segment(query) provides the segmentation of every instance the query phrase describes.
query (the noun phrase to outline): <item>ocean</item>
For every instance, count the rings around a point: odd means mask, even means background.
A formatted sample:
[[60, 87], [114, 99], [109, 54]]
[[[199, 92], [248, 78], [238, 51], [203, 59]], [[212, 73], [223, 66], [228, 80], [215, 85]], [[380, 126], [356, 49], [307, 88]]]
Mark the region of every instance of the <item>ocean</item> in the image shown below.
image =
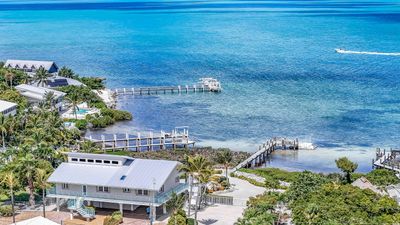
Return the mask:
[[180, 0], [176, 1], [86, 0], [53, 0], [43, 1], [1, 0], [0, 5], [0, 60], [15, 59], [52, 60], [60, 66], [66, 65], [83, 76], [99, 76], [107, 78], [107, 87], [114, 88], [165, 85], [179, 85], [194, 84], [202, 77], [215, 77], [222, 83], [223, 93], [170, 94], [154, 96], [127, 96], [119, 98], [118, 107], [133, 113], [134, 119], [127, 123], [119, 123], [106, 129], [91, 132], [102, 133], [171, 130], [178, 126], [189, 126], [190, 133], [200, 146], [228, 147], [234, 150], [255, 151], [258, 145], [273, 136], [283, 136], [312, 142], [319, 146], [316, 151], [276, 152], [268, 165], [293, 170], [309, 170], [325, 172], [336, 171], [334, 159], [345, 155], [359, 164], [358, 172], [369, 172], [376, 148], [397, 148], [400, 144], [400, 56], [380, 54], [340, 54], [335, 52], [335, 47], [357, 52], [400, 53], [400, 2], [393, 0], [349, 0], [267, 1], [263, 0], [197, 1]]

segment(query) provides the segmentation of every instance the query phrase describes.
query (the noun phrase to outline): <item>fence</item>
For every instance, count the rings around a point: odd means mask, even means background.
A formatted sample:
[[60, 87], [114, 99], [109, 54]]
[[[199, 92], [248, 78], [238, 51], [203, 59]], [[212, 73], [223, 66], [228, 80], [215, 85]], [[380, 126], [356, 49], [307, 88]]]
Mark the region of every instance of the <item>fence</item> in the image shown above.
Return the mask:
[[206, 202], [209, 204], [216, 204], [229, 205], [233, 205], [234, 200], [232, 196], [228, 196], [212, 195], [206, 195]]

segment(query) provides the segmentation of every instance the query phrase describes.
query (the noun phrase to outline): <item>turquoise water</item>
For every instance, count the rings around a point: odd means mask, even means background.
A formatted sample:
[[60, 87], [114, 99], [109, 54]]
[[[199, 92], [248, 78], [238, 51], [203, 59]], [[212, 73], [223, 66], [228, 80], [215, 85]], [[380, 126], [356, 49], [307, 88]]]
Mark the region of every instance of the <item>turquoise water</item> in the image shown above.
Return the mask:
[[77, 113], [75, 114], [86, 114], [90, 111], [89, 110], [85, 109], [78, 109], [74, 111]]
[[375, 147], [399, 147], [400, 131], [400, 56], [337, 54], [333, 49], [340, 48], [357, 51], [400, 52], [400, 6], [398, 1], [381, 0], [269, 1], [260, 0], [248, 1], [123, 1], [24, 1], [0, 1], [0, 59], [12, 58], [54, 60], [60, 65], [68, 65], [81, 74], [106, 77], [109, 87], [130, 87], [135, 86], [193, 84], [201, 77], [210, 76], [221, 80], [224, 90], [221, 94], [200, 94], [141, 97], [125, 97], [120, 99], [119, 107], [134, 112], [134, 120], [126, 124], [119, 124], [102, 132], [132, 132], [136, 130], [169, 130], [176, 126], [188, 125], [191, 133], [201, 145], [226, 146], [239, 150], [254, 151], [259, 143], [272, 136], [298, 137], [304, 140], [315, 142], [320, 148], [316, 151], [303, 151], [296, 154], [275, 154], [270, 165], [293, 169], [307, 169], [323, 171], [334, 170], [334, 159], [344, 155], [358, 162], [360, 171], [369, 171]]

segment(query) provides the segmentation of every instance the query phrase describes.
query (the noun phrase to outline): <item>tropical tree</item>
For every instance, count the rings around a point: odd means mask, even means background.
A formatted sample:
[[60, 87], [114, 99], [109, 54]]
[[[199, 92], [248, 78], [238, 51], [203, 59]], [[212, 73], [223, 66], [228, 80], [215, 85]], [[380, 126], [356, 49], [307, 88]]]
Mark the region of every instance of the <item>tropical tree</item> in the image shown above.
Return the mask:
[[1, 183], [5, 185], [9, 188], [11, 200], [12, 212], [13, 219], [13, 223], [15, 223], [15, 210], [14, 191], [17, 186], [18, 186], [19, 182], [15, 175], [12, 171], [8, 171], [3, 174], [2, 173], [3, 180], [2, 178]]
[[9, 85], [12, 89], [13, 85], [13, 79], [15, 76], [15, 74], [12, 70], [8, 69], [7, 69], [5, 73], [5, 79], [8, 80], [9, 84]]
[[35, 178], [35, 182], [36, 186], [42, 190], [42, 197], [43, 213], [43, 217], [46, 217], [45, 209], [46, 197], [46, 189], [51, 187], [51, 184], [47, 182], [47, 180], [50, 174], [46, 170], [38, 168], [36, 172]]
[[42, 67], [38, 69], [35, 74], [34, 79], [37, 83], [38, 87], [40, 84], [43, 88], [44, 87], [46, 83], [47, 85], [47, 80], [50, 76], [51, 78], [51, 74], [49, 74], [47, 70]]
[[58, 75], [60, 76], [68, 78], [74, 78], [75, 75], [73, 71], [70, 69], [64, 66], [59, 70]]
[[72, 107], [73, 111], [74, 116], [75, 114], [75, 119], [77, 119], [77, 112], [78, 106], [82, 101], [80, 95], [76, 92], [70, 92], [65, 98], [71, 107]]
[[167, 209], [172, 212], [171, 220], [172, 218], [173, 220], [173, 224], [176, 225], [177, 225], [177, 216], [178, 214], [182, 209], [186, 200], [185, 198], [186, 198], [184, 194], [179, 194], [179, 195], [174, 192], [173, 192], [170, 199], [167, 203]]
[[199, 194], [202, 188], [203, 184], [202, 182], [201, 184], [201, 177], [212, 173], [211, 165], [209, 161], [204, 157], [200, 155], [198, 155], [194, 157], [188, 156], [185, 157], [185, 162], [181, 165], [180, 170], [188, 174], [189, 176], [189, 182], [190, 188], [189, 195], [189, 208], [188, 212], [190, 217], [191, 198], [193, 182], [194, 179], [198, 182], [197, 189], [198, 187], [198, 192], [196, 196], [195, 211], [195, 216], [194, 220], [196, 225], [197, 223], [197, 215], [200, 195]]
[[352, 173], [358, 168], [358, 164], [351, 161], [346, 157], [342, 157], [336, 160], [335, 160], [337, 167], [344, 173], [345, 173], [347, 183], [351, 183], [351, 173]]
[[228, 149], [222, 149], [221, 151], [217, 152], [216, 162], [223, 165], [225, 170], [225, 175], [227, 179], [227, 180], [229, 184], [228, 169], [231, 164], [233, 160], [233, 156], [232, 152]]
[[7, 128], [6, 117], [3, 113], [0, 113], [0, 130], [2, 138], [2, 141], [3, 149], [5, 149], [5, 137], [7, 132]]

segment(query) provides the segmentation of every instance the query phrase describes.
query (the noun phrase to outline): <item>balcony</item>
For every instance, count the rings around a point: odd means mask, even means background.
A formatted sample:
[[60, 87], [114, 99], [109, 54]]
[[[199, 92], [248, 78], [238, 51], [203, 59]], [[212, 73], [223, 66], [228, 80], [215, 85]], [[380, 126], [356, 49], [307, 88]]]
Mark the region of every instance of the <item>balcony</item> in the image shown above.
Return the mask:
[[173, 192], [177, 193], [181, 193], [188, 189], [188, 184], [182, 183], [172, 189], [166, 192], [161, 193], [157, 193], [155, 197], [152, 196], [151, 191], [149, 196], [139, 196], [132, 193], [117, 194], [112, 192], [108, 193], [100, 192], [88, 192], [84, 195], [81, 191], [75, 191], [63, 189], [58, 190], [55, 186], [47, 190], [47, 195], [50, 197], [54, 197], [67, 198], [74, 199], [72, 198], [82, 197], [86, 200], [95, 201], [101, 201], [115, 203], [131, 204], [140, 205], [147, 205], [153, 203], [160, 205], [168, 201], [170, 197]]

